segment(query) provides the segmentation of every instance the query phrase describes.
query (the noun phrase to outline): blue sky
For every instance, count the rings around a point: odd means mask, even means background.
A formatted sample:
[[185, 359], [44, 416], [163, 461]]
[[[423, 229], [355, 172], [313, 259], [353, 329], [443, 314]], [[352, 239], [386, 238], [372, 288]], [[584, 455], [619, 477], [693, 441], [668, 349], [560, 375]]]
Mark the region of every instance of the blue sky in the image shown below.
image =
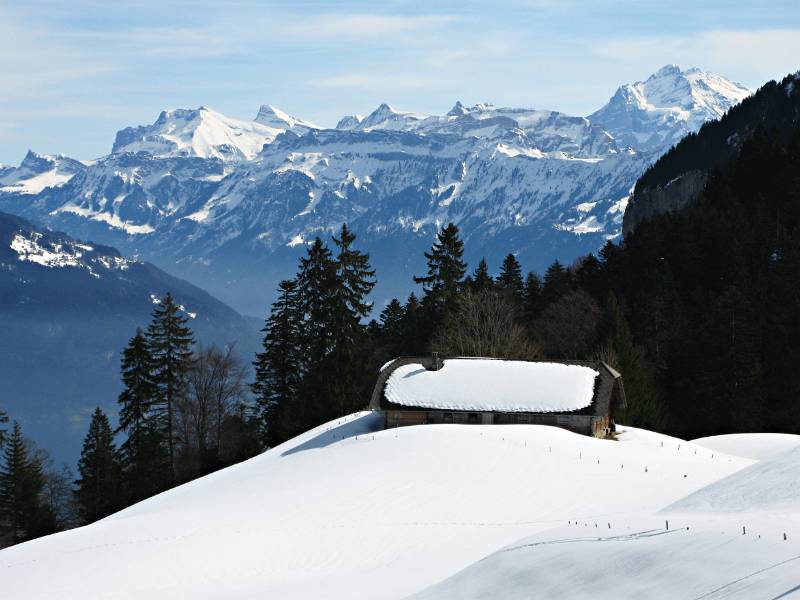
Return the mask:
[[381, 2], [202, 0], [132, 2], [27, 0], [0, 4], [0, 163], [18, 163], [28, 148], [89, 159], [109, 152], [116, 131], [125, 126], [152, 122], [162, 109], [206, 105], [237, 118], [254, 118], [259, 105], [265, 102], [322, 125], [332, 125], [344, 114], [369, 112], [384, 101], [400, 109], [442, 113], [457, 100], [554, 109], [574, 114], [587, 114], [604, 104], [619, 84], [642, 79], [668, 62], [717, 72], [751, 87], [800, 69], [800, 10], [796, 0], [767, 2], [568, 0]]

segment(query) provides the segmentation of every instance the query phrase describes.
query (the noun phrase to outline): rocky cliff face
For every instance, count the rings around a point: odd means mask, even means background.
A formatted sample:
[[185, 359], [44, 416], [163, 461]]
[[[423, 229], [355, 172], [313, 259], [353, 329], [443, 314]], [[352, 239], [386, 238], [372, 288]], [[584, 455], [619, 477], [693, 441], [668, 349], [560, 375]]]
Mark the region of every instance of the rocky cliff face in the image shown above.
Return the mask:
[[686, 206], [702, 192], [708, 177], [707, 172], [700, 170], [692, 170], [678, 177], [664, 185], [653, 188], [637, 189], [627, 205], [623, 220], [623, 235], [630, 233], [641, 221], [658, 214], [680, 210]]

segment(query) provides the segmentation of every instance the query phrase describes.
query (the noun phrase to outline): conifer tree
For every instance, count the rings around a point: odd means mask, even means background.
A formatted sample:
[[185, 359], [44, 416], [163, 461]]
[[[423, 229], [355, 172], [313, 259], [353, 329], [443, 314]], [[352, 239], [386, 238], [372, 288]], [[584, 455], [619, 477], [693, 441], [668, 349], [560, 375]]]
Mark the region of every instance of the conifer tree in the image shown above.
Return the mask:
[[255, 372], [255, 381], [251, 387], [255, 395], [258, 408], [261, 439], [265, 447], [275, 446], [286, 439], [283, 430], [283, 421], [285, 409], [298, 393], [300, 380], [303, 372], [303, 361], [300, 353], [301, 333], [301, 317], [297, 285], [296, 280], [284, 280], [279, 283], [279, 297], [272, 305], [270, 314], [262, 330], [264, 334], [262, 352], [258, 353], [254, 362]]
[[78, 500], [80, 515], [85, 523], [91, 523], [108, 515], [120, 508], [120, 494], [121, 472], [111, 427], [107, 417], [99, 407], [93, 413], [88, 433], [85, 438], [78, 466], [80, 477], [76, 482], [77, 488], [76, 495]]
[[497, 279], [498, 287], [508, 293], [516, 304], [521, 305], [523, 300], [524, 288], [521, 266], [513, 253], [509, 253], [505, 258], [502, 264], [500, 274]]
[[494, 281], [489, 273], [488, 266], [486, 259], [482, 258], [473, 274], [470, 288], [471, 287], [474, 291], [483, 291], [491, 289], [494, 285]]
[[380, 326], [382, 334], [388, 339], [395, 340], [399, 339], [402, 335], [402, 324], [405, 313], [403, 306], [400, 301], [395, 298], [388, 303], [380, 315]]
[[392, 299], [386, 306], [380, 315], [380, 319], [379, 334], [383, 351], [385, 355], [381, 357], [381, 360], [388, 360], [408, 351], [404, 347], [404, 322], [406, 314], [403, 306], [398, 299]]
[[329, 250], [318, 236], [308, 250], [306, 257], [301, 258], [297, 281], [299, 307], [304, 320], [303, 327], [303, 349], [310, 365], [319, 364], [329, 353], [332, 345], [333, 327], [333, 308], [335, 300], [336, 276], [336, 265]]
[[427, 275], [413, 278], [415, 283], [422, 284], [424, 292], [423, 305], [425, 309], [427, 324], [429, 331], [439, 327], [446, 313], [452, 313], [456, 305], [457, 295], [461, 288], [466, 270], [466, 264], [463, 259], [464, 245], [459, 236], [459, 229], [451, 222], [439, 232], [430, 252], [424, 252], [427, 263]]
[[169, 480], [169, 464], [165, 441], [156, 414], [158, 392], [153, 376], [155, 368], [146, 336], [138, 330], [123, 352], [121, 374], [124, 388], [117, 399], [120, 406], [118, 432], [125, 431], [126, 437], [119, 450], [121, 466], [123, 471], [126, 502], [132, 503], [155, 494], [164, 489]]
[[343, 224], [338, 238], [334, 237], [333, 241], [338, 251], [335, 260], [337, 284], [336, 293], [341, 316], [348, 326], [343, 330], [346, 335], [352, 333], [353, 323], [360, 323], [361, 319], [368, 316], [373, 305], [365, 300], [375, 285], [375, 272], [369, 265], [369, 255], [353, 248], [352, 245], [357, 237]]
[[551, 265], [545, 272], [542, 290], [542, 302], [543, 308], [557, 300], [569, 291], [570, 285], [570, 274], [557, 259]]
[[186, 392], [186, 378], [191, 362], [191, 347], [194, 342], [191, 331], [187, 325], [188, 318], [180, 314], [180, 308], [174, 301], [170, 293], [154, 308], [152, 321], [147, 332], [147, 339], [153, 363], [153, 380], [156, 390], [156, 402], [162, 422], [162, 426], [168, 449], [171, 480], [174, 484], [176, 473], [176, 439], [174, 427], [174, 417], [176, 405]]
[[539, 313], [542, 307], [542, 287], [541, 280], [537, 273], [533, 272], [529, 272], [525, 281], [523, 308], [523, 319], [526, 325], [530, 327]]
[[339, 236], [332, 239], [338, 251], [335, 260], [336, 276], [334, 289], [332, 354], [327, 365], [325, 378], [329, 392], [331, 401], [335, 404], [340, 415], [347, 414], [360, 408], [358, 400], [363, 398], [366, 381], [363, 374], [363, 358], [358, 353], [364, 342], [365, 329], [361, 322], [371, 312], [371, 305], [366, 299], [375, 284], [374, 277], [375, 271], [369, 266], [369, 255], [355, 249], [351, 246], [357, 237], [343, 224]]
[[427, 336], [422, 326], [422, 315], [421, 304], [416, 295], [412, 292], [408, 297], [406, 303], [403, 308], [404, 312], [402, 320], [402, 348], [397, 354], [417, 355], [423, 353], [426, 349]]
[[41, 496], [44, 485], [43, 467], [37, 456], [31, 454], [23, 437], [19, 423], [14, 422], [11, 433], [4, 448], [2, 465], [0, 463], [0, 539], [7, 539], [11, 544], [35, 538], [55, 530], [54, 516], [42, 505]]
[[299, 390], [286, 408], [283, 421], [286, 434], [291, 437], [335, 416], [335, 409], [327, 397], [326, 376], [326, 365], [334, 343], [336, 292], [336, 264], [329, 249], [318, 236], [308, 249], [306, 256], [300, 259], [297, 281], [298, 306], [302, 316], [300, 346], [304, 365]]

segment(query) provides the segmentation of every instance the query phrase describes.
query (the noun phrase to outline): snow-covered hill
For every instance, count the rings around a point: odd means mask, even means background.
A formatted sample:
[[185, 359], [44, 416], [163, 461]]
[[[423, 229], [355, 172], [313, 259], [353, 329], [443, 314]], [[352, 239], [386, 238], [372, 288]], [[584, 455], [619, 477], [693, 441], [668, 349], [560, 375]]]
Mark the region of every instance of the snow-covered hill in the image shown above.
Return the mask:
[[[380, 431], [377, 416], [361, 413], [320, 427], [251, 460], [152, 498], [95, 524], [0, 551], [5, 593], [18, 600], [38, 598], [82, 599], [173, 598], [396, 599], [419, 593], [426, 598], [722, 597], [717, 588], [741, 598], [774, 597], [796, 586], [797, 558], [800, 554], [800, 500], [779, 515], [761, 512], [759, 516], [657, 512], [737, 474], [758, 473], [755, 460], [719, 453], [693, 443], [625, 427], [617, 442], [590, 438], [546, 426], [422, 426]], [[767, 475], [757, 483], [767, 489], [774, 483]]]
[[118, 133], [111, 154], [67, 173], [49, 170], [51, 180], [31, 180], [24, 167], [1, 171], [0, 209], [30, 217], [79, 236], [113, 244], [128, 253], [138, 253], [170, 271], [208, 286], [211, 291], [244, 312], [262, 314], [278, 279], [291, 274], [304, 244], [317, 235], [326, 236], [347, 220], [371, 254], [379, 273], [378, 301], [410, 291], [412, 273], [422, 267], [421, 252], [429, 246], [439, 226], [452, 220], [462, 229], [470, 262], [485, 256], [495, 269], [510, 250], [529, 268], [542, 269], [556, 258], [568, 262], [619, 235], [623, 213], [632, 187], [647, 165], [678, 139], [741, 100], [749, 91], [721, 77], [701, 71], [665, 67], [646, 81], [621, 87], [608, 105], [588, 117], [566, 115], [559, 111], [457, 103], [444, 115], [422, 115], [382, 105], [366, 117], [345, 116], [334, 129], [322, 129], [265, 104], [254, 121], [239, 121], [206, 108], [164, 111], [153, 125], [127, 128]]

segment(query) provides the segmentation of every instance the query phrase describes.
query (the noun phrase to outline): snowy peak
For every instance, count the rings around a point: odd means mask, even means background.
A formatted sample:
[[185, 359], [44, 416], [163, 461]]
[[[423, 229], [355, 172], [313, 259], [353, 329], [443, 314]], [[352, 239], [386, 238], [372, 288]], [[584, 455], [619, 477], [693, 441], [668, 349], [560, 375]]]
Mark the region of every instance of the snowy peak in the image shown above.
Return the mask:
[[452, 117], [462, 116], [468, 113], [470, 111], [460, 102], [462, 101], [457, 101], [451, 110], [446, 113], [446, 116], [454, 116]]
[[[255, 119], [255, 122], [275, 129], [285, 130], [301, 130], [318, 129], [318, 127], [312, 123], [295, 117], [290, 115], [271, 105], [266, 104], [261, 106]], [[295, 132], [302, 133], [300, 131]]]
[[730, 107], [740, 102], [752, 94], [752, 90], [716, 74], [708, 73], [693, 67], [682, 74], [692, 87], [692, 96], [695, 102], [695, 106], [704, 108], [708, 114], [716, 114], [717, 118], [722, 116]]
[[631, 97], [637, 101], [639, 107], [646, 110], [655, 108], [668, 109], [678, 107], [692, 111], [704, 111], [708, 115], [721, 116], [729, 108], [751, 94], [750, 90], [723, 77], [694, 68], [683, 71], [676, 65], [666, 65], [643, 82], [639, 82], [622, 87], [631, 90]]
[[132, 152], [144, 152], [159, 157], [185, 156], [190, 157], [215, 158], [225, 161], [237, 162], [254, 158], [266, 143], [270, 143], [283, 131], [293, 128], [314, 127], [306, 122], [294, 118], [273, 107], [261, 106], [256, 121], [245, 121], [231, 118], [203, 105], [196, 109], [178, 109], [161, 112], [157, 120], [150, 126], [129, 127], [118, 132], [111, 153]]
[[85, 169], [86, 165], [79, 161], [63, 155], [52, 155], [42, 154], [29, 150], [18, 168], [7, 168], [0, 170], [0, 192], [27, 194], [36, 194], [48, 187], [59, 187], [68, 181], [77, 173]]
[[603, 127], [623, 144], [641, 150], [665, 149], [688, 133], [695, 131], [706, 121], [720, 117], [731, 107], [750, 95], [752, 91], [724, 77], [694, 68], [683, 71], [676, 65], [669, 64], [664, 66], [645, 80], [619, 87], [606, 106], [589, 116], [590, 121]]
[[354, 129], [364, 120], [363, 116], [355, 114], [356, 115], [347, 115], [341, 118], [337, 124], [335, 128], [339, 130], [349, 130]]
[[383, 103], [358, 124], [357, 129], [364, 131], [369, 131], [377, 129], [409, 131], [416, 129], [417, 125], [425, 118], [423, 116], [408, 112], [401, 112], [396, 110], [388, 104]]
[[29, 149], [19, 166], [20, 169], [24, 169], [32, 173], [42, 173], [55, 168], [56, 162], [56, 157], [44, 154], [41, 154]]
[[667, 64], [662, 67], [652, 75], [651, 75], [649, 79], [665, 77], [673, 76], [681, 74], [681, 70], [679, 66], [675, 64]]

